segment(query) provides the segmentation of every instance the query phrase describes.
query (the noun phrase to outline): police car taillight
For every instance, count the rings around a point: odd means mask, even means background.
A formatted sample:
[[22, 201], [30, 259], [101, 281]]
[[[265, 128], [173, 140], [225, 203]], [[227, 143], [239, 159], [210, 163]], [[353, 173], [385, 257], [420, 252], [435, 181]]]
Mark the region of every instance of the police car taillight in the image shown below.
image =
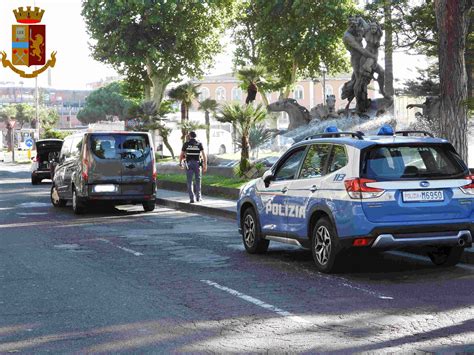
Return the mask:
[[468, 184], [461, 187], [460, 189], [466, 194], [474, 195], [474, 175], [470, 175], [464, 178], [467, 180], [468, 180], [469, 183]]
[[356, 199], [365, 199], [376, 198], [382, 195], [386, 190], [371, 187], [367, 186], [368, 183], [372, 183], [377, 182], [376, 180], [361, 178], [355, 178], [351, 179], [345, 180], [345, 184], [346, 190], [351, 198]]

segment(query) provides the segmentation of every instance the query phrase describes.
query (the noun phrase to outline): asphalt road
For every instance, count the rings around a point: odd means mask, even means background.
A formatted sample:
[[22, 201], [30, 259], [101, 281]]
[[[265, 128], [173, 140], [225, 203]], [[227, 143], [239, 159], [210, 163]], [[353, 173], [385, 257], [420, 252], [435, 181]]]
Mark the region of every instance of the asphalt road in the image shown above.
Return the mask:
[[144, 213], [140, 206], [127, 206], [105, 210], [97, 209], [84, 216], [74, 216], [70, 207], [55, 209], [49, 203], [49, 183], [32, 186], [25, 166], [0, 165], [0, 352], [53, 353], [96, 352], [106, 353], [213, 352], [421, 352], [427, 351], [474, 352], [474, 267], [469, 265], [446, 268], [435, 268], [427, 258], [404, 254], [385, 254], [353, 261], [342, 274], [326, 275], [315, 272], [310, 252], [290, 246], [273, 244], [266, 255], [249, 255], [245, 253], [234, 221], [158, 208], [152, 213]]

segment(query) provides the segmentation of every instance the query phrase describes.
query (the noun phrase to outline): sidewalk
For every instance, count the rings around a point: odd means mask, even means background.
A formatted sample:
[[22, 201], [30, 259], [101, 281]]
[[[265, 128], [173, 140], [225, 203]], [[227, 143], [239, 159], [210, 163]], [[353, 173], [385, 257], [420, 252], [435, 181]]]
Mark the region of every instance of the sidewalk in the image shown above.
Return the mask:
[[189, 212], [202, 213], [222, 217], [233, 219], [235, 220], [237, 216], [236, 209], [236, 201], [212, 197], [207, 196], [203, 196], [203, 201], [191, 204], [189, 201], [189, 197], [186, 192], [182, 192], [160, 189], [157, 190], [157, 204]]
[[[207, 214], [236, 220], [236, 201], [225, 199], [203, 196], [203, 201], [198, 203], [193, 204], [189, 203], [189, 197], [187, 193], [160, 189], [157, 192], [157, 204], [184, 211], [190, 212]], [[462, 259], [462, 263], [474, 264], [474, 245], [473, 247], [465, 249]]]

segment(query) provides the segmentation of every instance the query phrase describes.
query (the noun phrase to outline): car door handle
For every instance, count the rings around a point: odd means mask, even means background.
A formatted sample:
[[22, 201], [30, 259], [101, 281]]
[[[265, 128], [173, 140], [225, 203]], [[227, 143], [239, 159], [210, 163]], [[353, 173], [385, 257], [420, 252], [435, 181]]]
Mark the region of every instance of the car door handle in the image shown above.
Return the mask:
[[124, 166], [129, 169], [131, 169], [135, 168], [135, 165], [134, 164], [131, 164]]
[[313, 192], [317, 191], [317, 187], [318, 186], [315, 185], [311, 186], [309, 190], [312, 192]]
[[286, 188], [285, 186], [281, 191], [282, 193], [286, 193], [288, 190], [287, 186]]

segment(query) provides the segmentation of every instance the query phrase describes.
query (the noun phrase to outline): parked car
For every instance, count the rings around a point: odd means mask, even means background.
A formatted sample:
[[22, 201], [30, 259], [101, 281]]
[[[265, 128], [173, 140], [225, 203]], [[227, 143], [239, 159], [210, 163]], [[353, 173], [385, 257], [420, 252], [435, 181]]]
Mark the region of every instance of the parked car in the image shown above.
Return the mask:
[[377, 136], [364, 136], [359, 133], [339, 132], [334, 127], [328, 133], [314, 136], [292, 146], [263, 177], [250, 182], [242, 188], [237, 208], [239, 229], [242, 233], [245, 249], [250, 253], [265, 253], [271, 241], [288, 243], [311, 249], [317, 269], [323, 272], [333, 272], [349, 253], [361, 253], [365, 250], [380, 251], [410, 247], [427, 253], [435, 265], [453, 265], [459, 262], [464, 249], [472, 246], [474, 227], [474, 176], [449, 142], [439, 138], [434, 138], [425, 132], [409, 131], [395, 132], [389, 127], [384, 127]]
[[32, 159], [31, 170], [31, 182], [34, 186], [39, 183], [44, 179], [52, 179], [52, 168], [59, 155], [64, 140], [56, 139], [43, 139], [35, 142], [36, 150], [36, 156]]
[[148, 133], [132, 132], [100, 132], [96, 133], [81, 133], [67, 137], [64, 142], [54, 176], [51, 192], [51, 201], [54, 207], [66, 206], [67, 201], [72, 201], [72, 206], [75, 214], [80, 214], [86, 212], [88, 206], [98, 201], [105, 201], [115, 205], [124, 204], [142, 204], [145, 211], [153, 211], [155, 207], [156, 179], [156, 169], [154, 153], [151, 137]]

